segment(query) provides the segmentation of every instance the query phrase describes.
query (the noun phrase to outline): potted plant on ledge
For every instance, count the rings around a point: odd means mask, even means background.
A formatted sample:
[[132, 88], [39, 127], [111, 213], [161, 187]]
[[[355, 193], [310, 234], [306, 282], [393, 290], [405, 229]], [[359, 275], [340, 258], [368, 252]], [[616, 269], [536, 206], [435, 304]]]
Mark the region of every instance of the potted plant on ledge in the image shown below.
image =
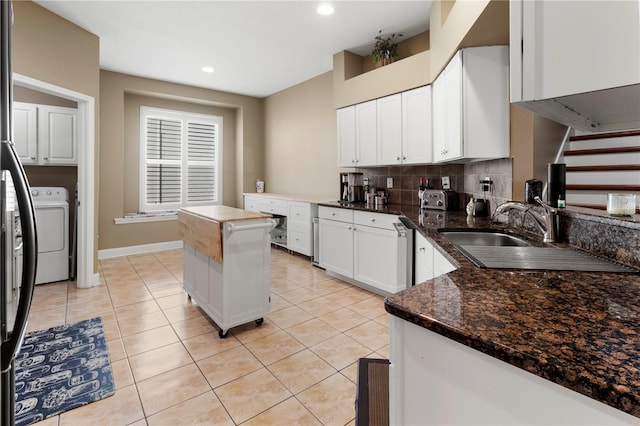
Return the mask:
[[398, 56], [398, 45], [396, 41], [396, 37], [402, 37], [402, 34], [397, 34], [393, 33], [391, 36], [383, 37], [381, 34], [383, 30], [379, 30], [379, 35], [375, 37], [376, 41], [373, 50], [371, 54], [373, 61], [376, 65], [376, 67], [387, 65], [393, 62], [394, 58]]

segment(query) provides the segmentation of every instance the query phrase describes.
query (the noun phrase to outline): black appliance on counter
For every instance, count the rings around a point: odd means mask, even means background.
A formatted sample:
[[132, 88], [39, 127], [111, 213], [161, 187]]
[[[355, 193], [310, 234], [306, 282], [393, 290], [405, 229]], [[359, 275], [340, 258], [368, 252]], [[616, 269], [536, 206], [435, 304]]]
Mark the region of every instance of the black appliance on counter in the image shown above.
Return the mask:
[[364, 202], [364, 184], [363, 173], [357, 172], [349, 172], [347, 173], [340, 173], [340, 197], [339, 202], [344, 203]]
[[10, 267], [7, 263], [7, 241], [12, 236], [6, 232], [14, 225], [7, 220], [11, 217], [8, 213], [6, 182], [3, 178], [0, 188], [0, 197], [2, 224], [0, 247], [0, 357], [1, 364], [0, 377], [0, 422], [2, 426], [9, 426], [15, 424], [15, 388], [14, 361], [23, 341], [27, 326], [27, 321], [34, 289], [37, 263], [37, 241], [35, 221], [35, 213], [28, 183], [24, 170], [19, 161], [12, 142], [13, 133], [12, 129], [13, 87], [11, 55], [11, 34], [13, 18], [13, 10], [11, 1], [1, 0], [0, 5], [0, 115], [0, 131], [1, 135], [0, 164], [3, 176], [10, 174], [15, 191], [15, 198], [19, 212], [21, 226], [23, 262], [20, 285], [14, 284], [15, 276], [7, 271]]

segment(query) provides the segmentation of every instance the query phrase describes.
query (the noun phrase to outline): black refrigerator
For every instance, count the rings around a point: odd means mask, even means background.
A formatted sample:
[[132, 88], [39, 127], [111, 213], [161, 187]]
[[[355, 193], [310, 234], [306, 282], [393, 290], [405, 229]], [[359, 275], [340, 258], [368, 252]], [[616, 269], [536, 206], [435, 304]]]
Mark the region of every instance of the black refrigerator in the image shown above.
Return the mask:
[[[0, 249], [0, 349], [1, 366], [0, 397], [1, 405], [0, 410], [1, 426], [14, 425], [15, 401], [14, 361], [24, 338], [34, 287], [37, 262], [37, 241], [34, 210], [27, 178], [14, 149], [12, 121], [13, 89], [11, 54], [11, 34], [13, 22], [12, 3], [7, 0], [0, 0], [1, 5], [0, 26], [0, 60], [1, 64], [0, 81], [0, 115], [1, 125], [0, 174], [2, 178], [0, 186], [1, 226]], [[6, 184], [9, 181], [13, 183], [12, 204], [17, 205], [21, 226], [17, 231], [22, 241], [22, 272], [20, 278], [7, 272], [12, 267], [7, 261], [8, 250], [13, 250], [12, 246], [14, 231], [13, 215], [7, 215], [8, 191]], [[11, 281], [20, 279], [18, 285]]]

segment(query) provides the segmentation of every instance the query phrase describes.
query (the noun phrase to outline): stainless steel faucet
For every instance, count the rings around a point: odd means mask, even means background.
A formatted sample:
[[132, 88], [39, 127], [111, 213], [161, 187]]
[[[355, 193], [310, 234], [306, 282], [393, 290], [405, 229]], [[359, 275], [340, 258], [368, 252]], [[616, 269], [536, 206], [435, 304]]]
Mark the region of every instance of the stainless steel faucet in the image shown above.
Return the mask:
[[516, 201], [510, 201], [499, 205], [496, 209], [495, 214], [501, 214], [513, 209], [515, 209], [523, 212], [525, 217], [528, 213], [534, 220], [534, 222], [537, 227], [543, 234], [543, 241], [547, 243], [556, 242], [557, 237], [556, 228], [557, 209], [543, 202], [539, 196], [537, 196], [533, 199], [546, 210], [543, 214], [542, 214], [532, 210], [532, 206]]

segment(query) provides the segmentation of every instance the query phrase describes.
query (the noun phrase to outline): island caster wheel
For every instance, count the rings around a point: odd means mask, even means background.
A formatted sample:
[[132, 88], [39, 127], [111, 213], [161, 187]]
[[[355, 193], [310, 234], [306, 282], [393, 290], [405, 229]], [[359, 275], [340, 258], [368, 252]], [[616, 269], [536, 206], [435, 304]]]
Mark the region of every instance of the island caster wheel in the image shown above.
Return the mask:
[[228, 335], [229, 330], [223, 331], [221, 328], [218, 332], [219, 338], [226, 338]]
[[261, 325], [263, 324], [264, 320], [263, 318], [260, 318], [255, 320], [256, 325], [260, 326]]

